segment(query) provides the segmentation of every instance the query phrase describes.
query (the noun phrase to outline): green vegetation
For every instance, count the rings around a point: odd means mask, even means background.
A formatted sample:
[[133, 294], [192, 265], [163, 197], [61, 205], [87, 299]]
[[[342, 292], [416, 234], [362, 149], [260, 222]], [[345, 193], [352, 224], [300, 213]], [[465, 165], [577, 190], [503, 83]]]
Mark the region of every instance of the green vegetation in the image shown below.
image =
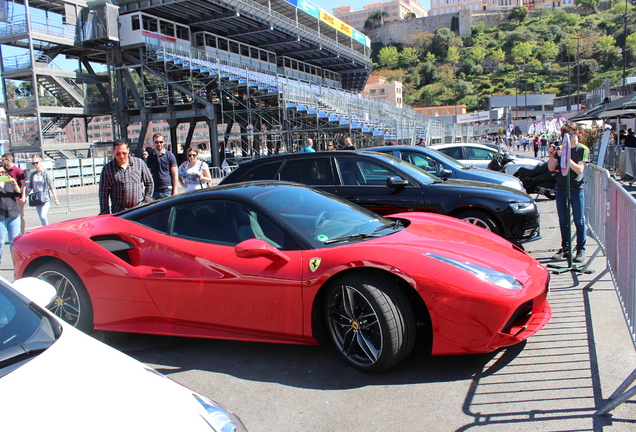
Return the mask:
[[576, 0], [577, 9], [537, 10], [530, 13], [525, 7], [514, 7], [499, 26], [487, 28], [480, 22], [473, 26], [470, 37], [462, 38], [448, 28], [438, 28], [433, 34], [424, 32], [410, 36], [408, 44], [374, 45], [374, 74], [384, 76], [389, 80], [403, 81], [405, 88], [405, 103], [416, 106], [467, 104], [468, 111], [488, 109], [488, 97], [519, 94], [554, 93], [558, 96], [593, 90], [609, 77], [611, 85], [619, 85], [623, 74], [623, 57], [621, 48], [626, 45], [627, 61], [626, 76], [636, 76], [636, 7], [619, 2], [609, 3], [595, 0]]

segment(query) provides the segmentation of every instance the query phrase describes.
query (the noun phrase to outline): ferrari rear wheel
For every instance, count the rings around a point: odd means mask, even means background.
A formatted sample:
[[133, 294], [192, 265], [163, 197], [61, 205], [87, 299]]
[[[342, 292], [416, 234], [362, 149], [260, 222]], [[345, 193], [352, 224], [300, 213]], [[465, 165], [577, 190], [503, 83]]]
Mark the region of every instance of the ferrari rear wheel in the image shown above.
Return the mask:
[[53, 300], [47, 307], [51, 312], [61, 319], [82, 331], [87, 332], [93, 330], [93, 313], [90, 298], [83, 283], [74, 271], [64, 263], [56, 262], [48, 262], [35, 269], [31, 276], [38, 278], [47, 282], [55, 288], [57, 292], [56, 296]]
[[492, 219], [489, 215], [482, 211], [478, 210], [469, 210], [461, 213], [456, 216], [459, 219], [463, 220], [481, 228], [485, 229], [492, 232], [496, 234], [500, 234], [500, 230], [496, 223]]
[[404, 360], [412, 351], [415, 341], [415, 321], [412, 309], [405, 296], [386, 275], [372, 273], [356, 273], [343, 276], [334, 282], [327, 293], [324, 311], [329, 335], [339, 352], [350, 365], [364, 372], [377, 373], [390, 368]]

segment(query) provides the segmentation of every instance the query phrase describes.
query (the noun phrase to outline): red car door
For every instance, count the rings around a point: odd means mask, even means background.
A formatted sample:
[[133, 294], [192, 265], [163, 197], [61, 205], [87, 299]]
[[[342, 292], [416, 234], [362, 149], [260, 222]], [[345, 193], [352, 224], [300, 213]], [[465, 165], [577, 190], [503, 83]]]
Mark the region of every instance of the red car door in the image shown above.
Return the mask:
[[297, 338], [303, 336], [302, 287], [302, 251], [292, 250], [281, 252], [290, 259], [286, 262], [265, 257], [243, 258], [236, 256], [235, 244], [264, 233], [241, 233], [242, 237], [227, 238], [235, 228], [236, 216], [222, 220], [208, 217], [209, 223], [218, 229], [219, 238], [208, 240], [199, 237], [206, 237], [205, 227], [196, 223], [196, 216], [190, 216], [190, 227], [199, 228], [191, 233], [177, 233], [177, 223], [173, 225], [172, 235], [158, 235], [155, 242], [146, 246], [150, 251], [143, 280], [150, 294], [163, 316], [178, 323], [202, 327], [207, 333], [213, 328], [223, 338], [223, 332], [251, 334], [260, 334], [262, 338], [269, 334], [277, 338]]

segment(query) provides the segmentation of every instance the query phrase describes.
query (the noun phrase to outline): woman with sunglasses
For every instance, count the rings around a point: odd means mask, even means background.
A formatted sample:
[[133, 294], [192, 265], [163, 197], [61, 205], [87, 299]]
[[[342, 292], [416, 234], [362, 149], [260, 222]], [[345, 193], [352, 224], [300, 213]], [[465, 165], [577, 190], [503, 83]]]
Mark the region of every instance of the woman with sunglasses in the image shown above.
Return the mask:
[[190, 148], [187, 152], [187, 161], [183, 162], [179, 168], [179, 180], [186, 192], [208, 187], [212, 180], [207, 163], [199, 159], [199, 151], [194, 148]]
[[[9, 176], [4, 166], [0, 165], [0, 246], [3, 246], [8, 234], [10, 249], [12, 252], [13, 241], [20, 231], [20, 215], [16, 201], [22, 197], [22, 191], [15, 178]], [[3, 247], [0, 247], [0, 263], [2, 258], [2, 251]]]
[[32, 156], [32, 162], [35, 170], [30, 177], [30, 185], [27, 191], [27, 194], [33, 193], [37, 194], [43, 204], [34, 206], [42, 225], [44, 226], [49, 224], [48, 217], [48, 213], [50, 206], [50, 200], [52, 195], [56, 206], [60, 204], [56, 195], [53, 179], [50, 171], [44, 169], [44, 168], [41, 158], [37, 156]]

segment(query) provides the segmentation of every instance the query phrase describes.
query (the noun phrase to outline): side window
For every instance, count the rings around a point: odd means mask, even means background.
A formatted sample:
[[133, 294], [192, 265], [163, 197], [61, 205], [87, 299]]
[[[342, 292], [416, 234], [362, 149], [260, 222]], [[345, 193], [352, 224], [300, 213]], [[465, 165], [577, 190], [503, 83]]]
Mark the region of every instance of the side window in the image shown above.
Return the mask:
[[493, 156], [493, 153], [485, 149], [469, 147], [466, 148], [467, 151], [468, 159], [487, 160], [491, 160]]
[[386, 178], [397, 175], [395, 171], [391, 170], [376, 162], [366, 160], [349, 158], [338, 158], [337, 160], [341, 181], [343, 185], [379, 185], [386, 186]]
[[412, 164], [430, 173], [438, 173], [438, 163], [433, 159], [423, 154], [417, 153], [407, 152], [408, 158], [403, 158]]
[[253, 238], [260, 239], [280, 249], [295, 249], [295, 245], [285, 234], [281, 229], [267, 218], [255, 210], [236, 202], [224, 200], [207, 200], [187, 203], [173, 208], [170, 224], [170, 235], [196, 241], [233, 246], [245, 240]]
[[278, 177], [281, 180], [291, 181], [311, 185], [325, 185], [334, 184], [331, 173], [330, 158], [324, 157], [316, 158], [287, 161], [281, 170]]
[[449, 147], [451, 148], [447, 148], [439, 149], [441, 152], [453, 158], [458, 160], [465, 159], [463, 156], [462, 149], [461, 147]]
[[168, 232], [170, 213], [171, 208], [165, 208], [165, 209], [151, 213], [135, 220], [138, 223], [147, 227], [158, 231], [164, 233]]
[[262, 165], [257, 167], [250, 171], [240, 179], [240, 181], [261, 180], [269, 180], [273, 179], [281, 164], [280, 162], [278, 163], [274, 163]]

